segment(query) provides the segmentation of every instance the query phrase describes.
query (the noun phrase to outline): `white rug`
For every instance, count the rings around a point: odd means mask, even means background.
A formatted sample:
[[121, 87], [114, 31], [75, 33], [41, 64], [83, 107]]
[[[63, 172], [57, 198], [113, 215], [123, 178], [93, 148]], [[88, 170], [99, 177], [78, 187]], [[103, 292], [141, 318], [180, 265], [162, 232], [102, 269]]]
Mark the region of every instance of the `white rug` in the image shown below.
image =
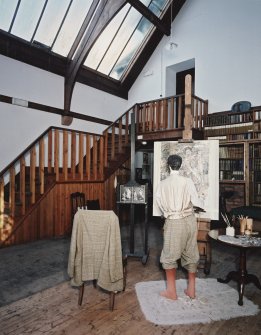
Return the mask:
[[175, 301], [161, 297], [159, 292], [166, 289], [166, 285], [165, 281], [153, 281], [137, 283], [135, 287], [137, 296], [140, 304], [141, 309], [147, 320], [159, 325], [173, 325], [203, 323], [208, 323], [212, 321], [225, 320], [232, 318], [246, 316], [255, 315], [259, 312], [259, 307], [246, 298], [243, 299], [243, 306], [238, 306], [238, 292], [226, 284], [220, 283], [215, 279], [202, 279], [196, 278], [196, 299], [191, 300], [184, 292], [188, 282], [184, 279], [177, 280], [176, 285], [179, 298]]

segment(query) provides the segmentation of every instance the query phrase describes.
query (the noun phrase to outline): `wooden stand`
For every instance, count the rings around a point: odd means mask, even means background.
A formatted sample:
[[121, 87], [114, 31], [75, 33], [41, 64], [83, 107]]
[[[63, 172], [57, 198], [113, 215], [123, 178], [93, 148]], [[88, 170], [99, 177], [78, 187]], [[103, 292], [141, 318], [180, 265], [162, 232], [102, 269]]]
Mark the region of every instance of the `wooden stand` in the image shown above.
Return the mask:
[[211, 262], [211, 246], [208, 233], [209, 233], [210, 229], [210, 225], [211, 221], [208, 219], [204, 219], [198, 218], [197, 222], [198, 224], [198, 235], [197, 239], [200, 258], [199, 267], [200, 269], [204, 269], [204, 272], [207, 276], [210, 272]]

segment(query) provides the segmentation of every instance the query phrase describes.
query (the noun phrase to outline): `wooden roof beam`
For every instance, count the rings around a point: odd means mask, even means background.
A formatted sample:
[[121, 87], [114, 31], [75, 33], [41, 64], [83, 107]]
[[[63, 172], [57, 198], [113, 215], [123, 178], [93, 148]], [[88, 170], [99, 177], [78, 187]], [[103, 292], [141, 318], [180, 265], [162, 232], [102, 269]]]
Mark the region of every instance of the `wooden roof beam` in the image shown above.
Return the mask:
[[87, 30], [78, 49], [77, 50], [73, 59], [69, 64], [66, 74], [65, 78], [64, 97], [64, 104], [65, 116], [62, 117], [62, 125], [70, 125], [72, 121], [72, 117], [70, 115], [70, 109], [71, 101], [73, 90], [76, 80], [77, 75], [87, 56], [90, 49], [97, 38], [103, 30], [111, 20], [117, 13], [127, 2], [127, 0], [103, 0], [99, 2], [97, 9], [94, 5], [91, 9], [95, 13], [90, 25]]

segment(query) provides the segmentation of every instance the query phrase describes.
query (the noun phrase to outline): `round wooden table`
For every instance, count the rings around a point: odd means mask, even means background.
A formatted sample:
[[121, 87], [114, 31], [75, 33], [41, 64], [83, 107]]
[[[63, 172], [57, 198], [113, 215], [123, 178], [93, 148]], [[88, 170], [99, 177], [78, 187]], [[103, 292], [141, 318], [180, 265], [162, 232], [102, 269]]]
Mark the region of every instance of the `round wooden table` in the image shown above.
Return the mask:
[[246, 258], [246, 254], [247, 250], [261, 248], [261, 240], [260, 235], [251, 237], [236, 235], [236, 237], [232, 237], [230, 236], [224, 235], [224, 229], [218, 230], [211, 230], [209, 233], [209, 237], [221, 243], [238, 249], [240, 254], [239, 267], [239, 271], [230, 271], [227, 275], [225, 279], [220, 278], [216, 279], [221, 283], [227, 283], [231, 280], [237, 281], [238, 285], [239, 298], [238, 303], [241, 307], [243, 304], [243, 297], [245, 285], [251, 283], [255, 284], [256, 287], [261, 290], [261, 285], [258, 277], [252, 274], [248, 274], [246, 266], [247, 259]]

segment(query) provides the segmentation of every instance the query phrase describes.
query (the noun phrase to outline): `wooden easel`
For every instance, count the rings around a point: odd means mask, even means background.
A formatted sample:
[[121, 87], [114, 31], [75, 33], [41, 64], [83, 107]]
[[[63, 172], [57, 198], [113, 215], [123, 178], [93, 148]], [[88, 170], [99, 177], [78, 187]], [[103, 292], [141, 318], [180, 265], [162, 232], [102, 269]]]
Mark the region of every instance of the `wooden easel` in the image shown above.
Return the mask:
[[[119, 216], [121, 206], [130, 206], [130, 226], [129, 247], [129, 251], [127, 254], [128, 257], [133, 257], [137, 259], [140, 259], [143, 265], [146, 265], [149, 256], [148, 239], [148, 197], [146, 193], [146, 200], [143, 204], [138, 204], [133, 202], [127, 203], [122, 203], [121, 201], [117, 201], [117, 211]], [[142, 253], [141, 251], [137, 252], [135, 250], [135, 207], [142, 206], [144, 207], [144, 250]], [[135, 121], [135, 115], [133, 112], [131, 115], [131, 177], [129, 182], [125, 186], [133, 187], [140, 186], [135, 180]], [[117, 198], [120, 199], [119, 194], [119, 188], [118, 190], [118, 194]], [[146, 192], [148, 188], [146, 187]]]
[[[198, 235], [197, 239], [200, 258], [199, 268], [203, 268], [205, 274], [209, 274], [211, 265], [211, 248], [210, 239], [208, 233], [210, 230], [211, 219], [200, 218], [200, 214], [197, 219], [198, 227]], [[190, 74], [185, 77], [185, 110], [184, 125], [184, 129], [182, 134], [182, 138], [179, 142], [185, 142], [189, 143], [193, 142], [193, 137], [197, 134], [193, 134], [193, 126], [192, 103], [192, 78]]]

